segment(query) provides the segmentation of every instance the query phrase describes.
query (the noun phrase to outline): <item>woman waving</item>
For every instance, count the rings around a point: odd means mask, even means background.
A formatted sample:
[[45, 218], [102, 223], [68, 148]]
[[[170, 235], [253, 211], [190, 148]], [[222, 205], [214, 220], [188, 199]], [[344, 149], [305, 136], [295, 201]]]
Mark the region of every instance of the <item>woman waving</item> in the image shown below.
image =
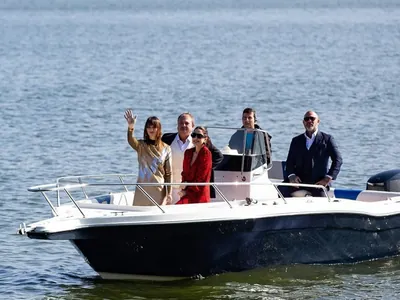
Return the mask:
[[[162, 187], [162, 183], [172, 183], [172, 171], [171, 166], [172, 164], [171, 147], [161, 141], [162, 129], [160, 120], [154, 116], [147, 119], [144, 130], [144, 139], [137, 140], [133, 134], [137, 116], [133, 116], [131, 109], [125, 112], [125, 118], [128, 124], [127, 140], [129, 144], [137, 153], [139, 168], [137, 183], [160, 183], [160, 186], [141, 186], [159, 205], [170, 204], [172, 200], [171, 195], [171, 186]], [[136, 188], [135, 192], [133, 205], [152, 205], [151, 201], [146, 197], [140, 189]]]

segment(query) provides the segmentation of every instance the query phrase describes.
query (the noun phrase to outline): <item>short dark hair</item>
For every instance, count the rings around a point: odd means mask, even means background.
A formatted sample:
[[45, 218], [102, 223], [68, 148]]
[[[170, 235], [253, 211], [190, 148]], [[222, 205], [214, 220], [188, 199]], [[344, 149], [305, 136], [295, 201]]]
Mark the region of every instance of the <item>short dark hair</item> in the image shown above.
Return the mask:
[[243, 111], [242, 115], [245, 113], [253, 113], [254, 117], [254, 121], [257, 122], [256, 112], [253, 108], [247, 107], [249, 108], [245, 108]]

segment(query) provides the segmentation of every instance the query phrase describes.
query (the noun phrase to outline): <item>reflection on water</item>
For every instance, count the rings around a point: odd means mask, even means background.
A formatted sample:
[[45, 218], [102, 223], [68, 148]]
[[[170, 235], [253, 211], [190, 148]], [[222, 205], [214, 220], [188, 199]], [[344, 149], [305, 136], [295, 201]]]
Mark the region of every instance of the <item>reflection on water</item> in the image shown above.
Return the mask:
[[[400, 277], [400, 257], [384, 259], [349, 265], [295, 265], [261, 269], [246, 272], [221, 274], [198, 280], [188, 280], [163, 283], [153, 282], [115, 281], [103, 280], [99, 277], [88, 277], [70, 276], [70, 280], [75, 281], [74, 285], [60, 285], [57, 289], [57, 294], [50, 293], [46, 295], [52, 299], [295, 299], [314, 299], [320, 297], [327, 299], [347, 299], [366, 298], [380, 298], [383, 294], [389, 296], [385, 288], [398, 283], [396, 277]], [[394, 278], [392, 281], [387, 278]]]

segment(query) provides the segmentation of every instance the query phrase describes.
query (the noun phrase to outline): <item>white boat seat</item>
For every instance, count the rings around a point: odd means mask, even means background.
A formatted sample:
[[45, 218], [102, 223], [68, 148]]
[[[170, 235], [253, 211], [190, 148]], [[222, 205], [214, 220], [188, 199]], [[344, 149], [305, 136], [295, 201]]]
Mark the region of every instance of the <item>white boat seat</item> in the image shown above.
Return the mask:
[[312, 196], [312, 193], [310, 191], [304, 190], [300, 189], [302, 190], [298, 190], [291, 193], [291, 196], [294, 197], [303, 197]]

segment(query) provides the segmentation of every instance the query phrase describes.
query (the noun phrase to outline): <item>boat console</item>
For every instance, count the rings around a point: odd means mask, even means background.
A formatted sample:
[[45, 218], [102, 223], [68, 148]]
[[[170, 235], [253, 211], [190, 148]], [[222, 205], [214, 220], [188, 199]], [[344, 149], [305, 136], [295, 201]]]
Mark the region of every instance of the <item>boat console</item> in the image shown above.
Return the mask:
[[[269, 144], [266, 139], [267, 132], [259, 129], [249, 130], [242, 128], [236, 130], [227, 144], [220, 148], [224, 156], [223, 160], [214, 170], [214, 184], [228, 200], [252, 198], [257, 199], [275, 199], [279, 196], [276, 188], [272, 185], [268, 175], [268, 170], [272, 168], [271, 155]], [[211, 201], [223, 201], [220, 195], [216, 192], [216, 198]], [[218, 183], [232, 183], [232, 185], [227, 185], [219, 186]], [[251, 185], [251, 183], [267, 183], [263, 185]], [[248, 185], [240, 185], [237, 183], [250, 183]], [[248, 135], [250, 135], [250, 141]]]

